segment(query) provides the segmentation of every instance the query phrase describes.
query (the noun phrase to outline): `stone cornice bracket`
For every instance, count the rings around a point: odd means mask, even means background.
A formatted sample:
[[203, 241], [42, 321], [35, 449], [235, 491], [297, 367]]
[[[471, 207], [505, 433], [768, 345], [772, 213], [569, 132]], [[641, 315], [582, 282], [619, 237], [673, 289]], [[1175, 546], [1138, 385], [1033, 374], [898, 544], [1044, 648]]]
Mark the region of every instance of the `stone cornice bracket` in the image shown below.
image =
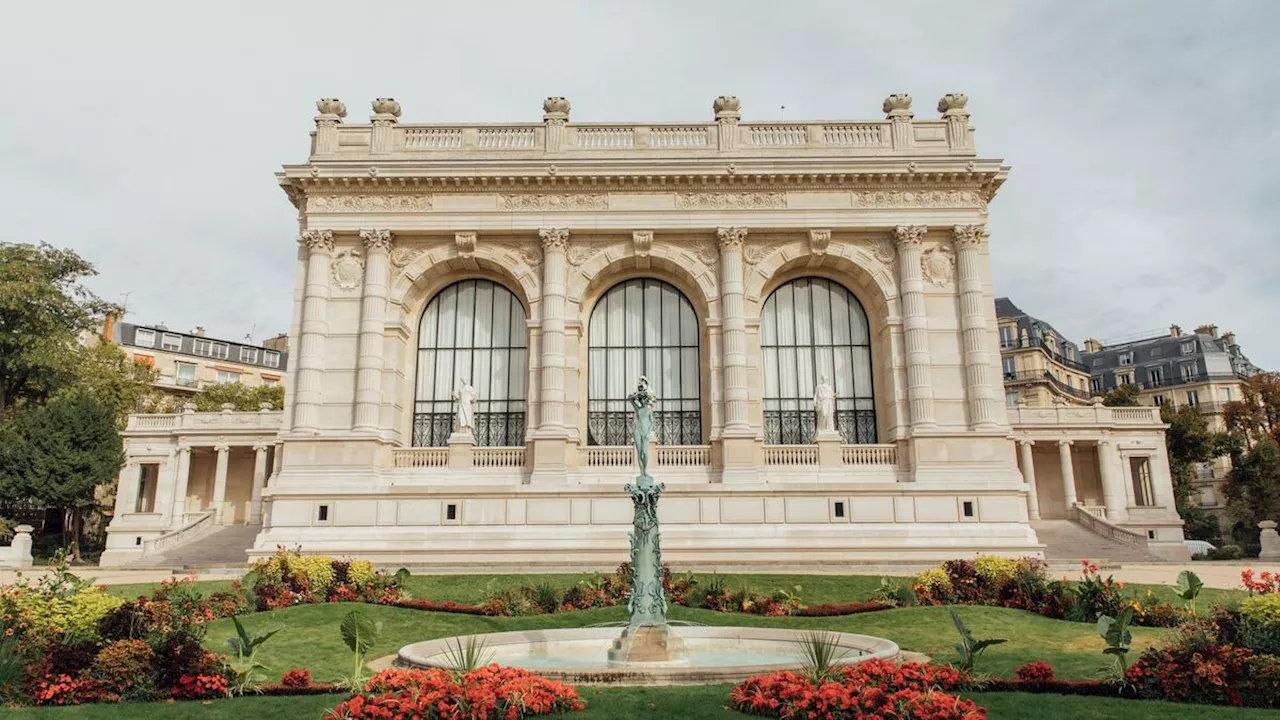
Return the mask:
[[721, 249], [736, 248], [741, 248], [746, 238], [748, 231], [746, 227], [721, 227], [717, 229], [718, 243]]
[[633, 249], [638, 264], [642, 269], [649, 267], [649, 260], [653, 242], [654, 233], [650, 230], [644, 230], [642, 231], [633, 231], [632, 235]]
[[374, 251], [389, 252], [393, 241], [392, 231], [383, 229], [369, 229], [358, 232], [367, 250]]
[[571, 105], [565, 97], [553, 96], [545, 99], [543, 105], [543, 120], [545, 128], [545, 144], [547, 152], [559, 152], [564, 140], [564, 125], [568, 122]]
[[477, 232], [455, 232], [455, 243], [459, 257], [466, 259], [471, 259], [474, 255], [476, 249], [477, 239]]
[[718, 129], [718, 147], [720, 151], [727, 151], [735, 149], [736, 145], [737, 127], [740, 117], [740, 100], [735, 96], [722, 95], [716, 98], [713, 104], [713, 108]]
[[953, 237], [956, 244], [963, 247], [968, 246], [977, 247], [982, 245], [990, 234], [985, 225], [975, 224], [973, 225], [955, 225], [953, 228]]
[[894, 236], [895, 244], [899, 246], [919, 246], [928, 230], [928, 226], [918, 225], [899, 225], [894, 228]]
[[827, 229], [814, 229], [809, 231], [809, 246], [811, 255], [820, 256], [825, 255], [831, 239], [831, 230]]
[[553, 250], [558, 250], [563, 251], [566, 249], [570, 231], [566, 228], [544, 228], [539, 230], [539, 236], [541, 239], [544, 251]]
[[332, 253], [334, 246], [333, 234], [331, 230], [305, 230], [300, 233], [299, 243], [305, 245], [311, 252]]

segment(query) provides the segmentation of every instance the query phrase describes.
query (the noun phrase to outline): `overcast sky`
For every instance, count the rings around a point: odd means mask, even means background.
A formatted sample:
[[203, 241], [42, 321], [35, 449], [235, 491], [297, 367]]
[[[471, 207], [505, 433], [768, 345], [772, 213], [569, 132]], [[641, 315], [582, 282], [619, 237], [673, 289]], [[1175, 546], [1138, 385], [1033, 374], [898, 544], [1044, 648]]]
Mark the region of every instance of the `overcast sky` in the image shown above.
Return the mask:
[[715, 95], [737, 94], [746, 119], [791, 119], [875, 119], [888, 92], [912, 93], [917, 117], [933, 118], [938, 97], [953, 90], [968, 93], [979, 154], [1005, 160], [1014, 170], [990, 210], [996, 290], [1074, 339], [1108, 338], [1177, 323], [1188, 329], [1209, 321], [1235, 331], [1250, 359], [1267, 368], [1279, 368], [1280, 219], [1280, 2], [1067, 1], [1055, 2], [603, 2], [216, 2], [2, 2], [0, 27], [0, 239], [73, 247], [100, 268], [92, 287], [108, 300], [128, 298], [129, 320], [187, 330], [202, 324], [217, 338], [259, 340], [288, 329], [296, 230], [296, 215], [272, 177], [281, 164], [305, 161], [317, 97], [341, 97], [355, 122], [366, 122], [373, 97], [397, 97], [406, 122], [539, 121], [544, 96], [566, 95], [578, 121], [709, 120]]

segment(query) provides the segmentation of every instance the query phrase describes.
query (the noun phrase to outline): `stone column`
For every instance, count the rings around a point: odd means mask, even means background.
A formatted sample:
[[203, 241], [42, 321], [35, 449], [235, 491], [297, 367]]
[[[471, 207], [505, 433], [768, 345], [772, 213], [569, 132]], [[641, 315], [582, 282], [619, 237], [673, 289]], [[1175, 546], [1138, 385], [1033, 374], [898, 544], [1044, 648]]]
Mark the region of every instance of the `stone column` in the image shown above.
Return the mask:
[[174, 489], [170, 525], [180, 527], [185, 524], [186, 502], [189, 482], [191, 453], [191, 447], [183, 445], [179, 445], [176, 450], [176, 459], [173, 485]]
[[1034, 441], [1027, 439], [1018, 440], [1022, 473], [1029, 490], [1027, 499], [1029, 517], [1032, 521], [1041, 519], [1038, 503], [1033, 452]]
[[736, 436], [751, 434], [747, 413], [746, 351], [744, 277], [742, 246], [748, 229], [739, 227], [723, 227], [717, 229], [720, 253], [723, 357], [722, 370], [724, 381], [725, 413], [725, 435]]
[[357, 374], [353, 431], [360, 433], [376, 434], [379, 430], [381, 409], [384, 342], [384, 329], [389, 281], [389, 252], [393, 237], [389, 230], [363, 230], [359, 232], [366, 248], [366, 259], [357, 358]]
[[216, 457], [215, 475], [212, 502], [214, 513], [214, 523], [221, 525], [223, 521], [229, 456], [229, 446], [224, 444], [215, 445]]
[[936, 428], [934, 414], [927, 318], [924, 297], [924, 284], [921, 267], [921, 242], [927, 231], [927, 226], [903, 226], [893, 229], [897, 247], [903, 322], [906, 351], [910, 427], [912, 431]]
[[1062, 477], [1064, 492], [1064, 502], [1068, 512], [1077, 502], [1077, 496], [1073, 468], [1073, 464], [1071, 448], [1073, 444], [1072, 440], [1063, 439], [1058, 441]]
[[1172, 517], [1177, 518], [1173, 489], [1171, 468], [1168, 459], [1167, 448], [1162, 435], [1159, 444], [1155, 452], [1150, 456], [1152, 488], [1153, 498], [1156, 505], [1163, 507]]
[[543, 117], [544, 123], [545, 151], [551, 153], [558, 152], [564, 142], [565, 126], [569, 117], [571, 105], [565, 97], [546, 97], [543, 105], [544, 113]]
[[140, 489], [140, 464], [135, 460], [129, 459], [121, 470], [117, 485], [117, 491], [116, 510], [117, 514], [134, 513], [138, 512], [138, 500]]
[[1108, 437], [1104, 437], [1098, 441], [1098, 446], [1100, 478], [1103, 492], [1106, 515], [1107, 519], [1112, 522], [1123, 522], [1128, 520], [1127, 503], [1127, 496], [1125, 490], [1123, 476], [1118, 470], [1117, 466], [1119, 461], [1114, 440]]
[[333, 233], [327, 230], [307, 230], [302, 232], [300, 240], [308, 249], [308, 265], [303, 304], [303, 315], [296, 373], [296, 391], [293, 430], [297, 432], [319, 433], [319, 409], [322, 398], [321, 387], [324, 364], [324, 346], [328, 328], [327, 319], [327, 305], [330, 294], [329, 285], [330, 266], [333, 247]]
[[542, 286], [540, 336], [541, 351], [540, 355], [539, 426], [534, 435], [534, 463], [531, 482], [564, 480], [567, 467], [567, 430], [564, 424], [565, 310], [567, 283], [567, 260], [566, 247], [570, 231], [562, 228], [548, 228], [539, 230], [543, 248], [543, 281]]
[[960, 294], [962, 343], [966, 380], [966, 391], [969, 402], [970, 427], [981, 430], [995, 430], [999, 428], [991, 376], [991, 363], [988, 351], [989, 338], [984, 307], [979, 252], [988, 235], [985, 225], [957, 225], [952, 229], [957, 252], [957, 275]]
[[253, 446], [255, 453], [255, 460], [251, 498], [247, 522], [249, 524], [259, 524], [262, 519], [262, 496], [267, 474], [267, 451], [271, 448], [270, 444], [261, 443]]

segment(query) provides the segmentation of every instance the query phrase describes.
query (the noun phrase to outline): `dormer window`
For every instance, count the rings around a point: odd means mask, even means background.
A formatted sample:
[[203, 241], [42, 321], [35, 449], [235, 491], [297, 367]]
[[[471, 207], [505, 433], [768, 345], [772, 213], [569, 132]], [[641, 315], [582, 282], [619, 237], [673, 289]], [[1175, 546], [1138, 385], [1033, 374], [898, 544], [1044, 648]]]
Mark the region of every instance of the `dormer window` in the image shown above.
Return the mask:
[[1126, 352], [1123, 352], [1118, 355], [1118, 361], [1119, 365], [1124, 366], [1133, 365], [1133, 354], [1131, 350]]

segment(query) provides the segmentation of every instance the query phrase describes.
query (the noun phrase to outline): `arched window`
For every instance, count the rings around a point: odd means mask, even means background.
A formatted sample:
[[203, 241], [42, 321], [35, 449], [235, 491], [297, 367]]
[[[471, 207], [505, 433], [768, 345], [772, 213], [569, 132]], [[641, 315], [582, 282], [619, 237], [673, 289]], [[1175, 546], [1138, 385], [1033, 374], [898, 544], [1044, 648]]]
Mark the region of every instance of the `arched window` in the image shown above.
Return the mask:
[[813, 405], [814, 388], [820, 376], [827, 375], [836, 395], [835, 426], [846, 444], [875, 443], [877, 439], [868, 320], [860, 303], [851, 292], [839, 284], [821, 278], [801, 278], [786, 283], [773, 292], [765, 302], [761, 320], [761, 344], [763, 364], [764, 435], [766, 444], [808, 444], [814, 441], [816, 420]]
[[633, 443], [634, 417], [625, 397], [634, 392], [638, 376], [645, 375], [659, 400], [654, 420], [654, 431], [658, 444], [691, 445], [701, 444], [701, 419], [699, 347], [699, 326], [690, 301], [672, 285], [654, 279], [634, 279], [611, 288], [592, 309], [588, 331], [588, 445], [628, 445]]
[[419, 328], [416, 388], [412, 442], [414, 446], [445, 446], [453, 428], [456, 409], [453, 396], [460, 380], [465, 379], [478, 391], [473, 431], [480, 446], [515, 446], [524, 444], [527, 334], [525, 309], [518, 299], [501, 285], [485, 280], [465, 280], [449, 286], [434, 297], [424, 311]]

